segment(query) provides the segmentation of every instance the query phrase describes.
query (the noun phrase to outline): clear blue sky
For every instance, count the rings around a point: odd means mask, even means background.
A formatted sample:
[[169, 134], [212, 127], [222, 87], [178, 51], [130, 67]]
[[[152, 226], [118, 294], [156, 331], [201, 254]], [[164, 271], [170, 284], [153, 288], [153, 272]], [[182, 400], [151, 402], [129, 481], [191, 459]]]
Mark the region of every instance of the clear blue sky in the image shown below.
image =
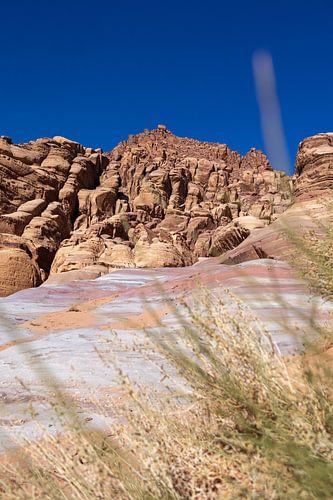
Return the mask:
[[251, 147], [264, 148], [254, 84], [251, 59], [254, 50], [262, 48], [271, 52], [274, 62], [283, 120], [290, 155], [293, 161], [299, 140], [312, 134], [333, 129], [333, 0], [206, 1], [156, 0], [152, 1], [106, 0], [59, 0], [55, 2], [27, 0], [2, 1], [0, 38], [1, 56], [0, 99], [1, 120], [0, 134], [10, 135], [16, 143], [47, 136], [64, 135], [86, 145], [110, 150], [116, 143], [146, 128], [155, 128], [158, 122], [165, 123], [175, 134], [204, 140], [224, 142], [244, 154]]

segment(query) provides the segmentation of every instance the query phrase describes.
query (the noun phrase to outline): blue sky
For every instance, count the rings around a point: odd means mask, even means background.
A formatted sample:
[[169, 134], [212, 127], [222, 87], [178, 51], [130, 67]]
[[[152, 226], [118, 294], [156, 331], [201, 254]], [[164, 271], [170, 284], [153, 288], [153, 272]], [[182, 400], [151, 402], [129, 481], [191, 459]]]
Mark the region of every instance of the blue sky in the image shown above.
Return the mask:
[[333, 129], [333, 0], [229, 1], [136, 1], [122, 0], [112, 1], [60, 0], [56, 2], [13, 0], [2, 3], [0, 36], [1, 58], [0, 101], [0, 134], [10, 135], [16, 143], [40, 137], [63, 135], [89, 146], [98, 147], [108, 150], [132, 133], [164, 123], [177, 135], [225, 143], [244, 154], [251, 147], [264, 148], [251, 61], [254, 50], [267, 49], [273, 57], [284, 127], [290, 156], [293, 162], [299, 141], [306, 136]]

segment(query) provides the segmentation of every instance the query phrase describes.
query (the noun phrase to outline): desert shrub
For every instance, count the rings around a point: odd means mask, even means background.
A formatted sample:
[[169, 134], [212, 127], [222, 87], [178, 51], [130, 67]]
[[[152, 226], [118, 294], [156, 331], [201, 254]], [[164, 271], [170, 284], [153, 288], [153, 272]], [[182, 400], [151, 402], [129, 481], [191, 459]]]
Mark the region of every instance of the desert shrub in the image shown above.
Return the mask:
[[[307, 350], [293, 362], [286, 362], [276, 350], [270, 336], [251, 315], [249, 310], [234, 297], [235, 310], [230, 313], [230, 300], [225, 301], [206, 291], [190, 304], [185, 302], [190, 321], [184, 328], [183, 335], [193, 356], [166, 337], [159, 341], [159, 346], [193, 388], [193, 397], [202, 414], [210, 416], [208, 445], [204, 439], [212, 470], [220, 466], [219, 475], [220, 483], [230, 483], [232, 478], [226, 474], [225, 462], [232, 464], [240, 461], [243, 465], [243, 480], [234, 480], [232, 494], [261, 495], [276, 498], [304, 495], [310, 498], [330, 498], [333, 493], [332, 403], [330, 389], [332, 379], [325, 353], [321, 353], [320, 364], [313, 357], [309, 360]], [[206, 471], [209, 478], [209, 466]]]
[[285, 226], [284, 230], [286, 237], [291, 243], [291, 250], [289, 254], [289, 259], [300, 275], [308, 284], [312, 292], [329, 300], [333, 300], [333, 202], [330, 196], [327, 200], [322, 200], [322, 220], [315, 220], [315, 228], [301, 233], [293, 231], [291, 227]]
[[[278, 353], [269, 334], [236, 297], [226, 296], [217, 296], [206, 290], [201, 290], [182, 303], [187, 315], [178, 319], [183, 325], [181, 332], [171, 332], [166, 329], [153, 341], [192, 389], [153, 398], [134, 390], [130, 381], [121, 375], [124, 393], [128, 395], [122, 411], [126, 419], [125, 425], [115, 424], [111, 438], [88, 430], [75, 424], [68, 432], [26, 447], [27, 459], [23, 465], [14, 464], [1, 471], [1, 488], [7, 498], [134, 498], [176, 498], [331, 498], [333, 494], [333, 426], [329, 370], [319, 378], [315, 360], [305, 352], [293, 360], [285, 360]], [[170, 377], [161, 366], [161, 376]], [[320, 357], [320, 366], [325, 365], [325, 357]]]
[[[66, 433], [25, 446], [26, 459], [0, 462], [0, 490], [4, 498], [77, 499], [170, 499], [281, 498], [333, 499], [333, 445], [332, 376], [331, 361], [332, 329], [317, 323], [314, 316], [308, 329], [312, 335], [305, 339], [303, 352], [291, 358], [283, 358], [277, 350], [270, 335], [242, 302], [230, 295], [199, 289], [182, 300], [183, 315], [175, 308], [181, 328], [174, 332], [160, 324], [160, 335], [147, 334], [154, 349], [158, 349], [179, 374], [183, 384], [176, 393], [174, 387], [166, 394], [149, 395], [142, 389], [134, 389], [132, 383], [121, 373], [120, 378], [125, 396], [121, 423], [115, 423], [110, 432], [112, 436], [94, 432], [85, 428], [74, 415], [72, 408]], [[330, 299], [332, 290], [332, 267], [327, 264], [332, 255], [332, 231], [323, 232], [320, 240], [313, 238], [298, 248], [295, 262], [314, 291]], [[170, 372], [160, 365], [161, 378], [170, 379]], [[63, 409], [65, 399], [60, 395], [57, 403]], [[297, 335], [292, 324], [289, 333]]]

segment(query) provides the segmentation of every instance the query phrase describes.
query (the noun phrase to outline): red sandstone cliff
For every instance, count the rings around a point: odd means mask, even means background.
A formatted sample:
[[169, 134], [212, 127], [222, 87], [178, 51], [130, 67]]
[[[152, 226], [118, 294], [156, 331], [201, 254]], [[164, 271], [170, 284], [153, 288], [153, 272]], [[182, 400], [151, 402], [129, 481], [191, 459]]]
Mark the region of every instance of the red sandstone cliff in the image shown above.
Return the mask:
[[[42, 139], [25, 144], [15, 145], [6, 137], [0, 139], [0, 295], [6, 295], [20, 289], [41, 284], [49, 274], [93, 268], [103, 273], [114, 267], [149, 267], [190, 265], [200, 257], [220, 255], [236, 247], [253, 232], [263, 231], [290, 206], [294, 180], [281, 172], [273, 170], [266, 156], [260, 151], [252, 149], [243, 157], [223, 144], [211, 143], [177, 137], [162, 126], [157, 129], [136, 135], [121, 143], [110, 154], [84, 147], [79, 144], [61, 137]], [[332, 186], [332, 134], [320, 134], [301, 143], [296, 163], [296, 182], [294, 196], [301, 199], [310, 195], [316, 196]]]

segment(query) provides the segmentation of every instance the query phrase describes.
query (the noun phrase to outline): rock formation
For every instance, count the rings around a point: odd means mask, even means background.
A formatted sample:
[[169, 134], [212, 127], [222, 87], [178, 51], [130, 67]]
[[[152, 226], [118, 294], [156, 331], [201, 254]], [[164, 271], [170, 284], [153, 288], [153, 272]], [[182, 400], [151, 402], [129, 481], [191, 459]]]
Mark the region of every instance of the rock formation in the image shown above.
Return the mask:
[[295, 170], [296, 177], [295, 192], [295, 197], [299, 200], [305, 200], [327, 194], [327, 190], [333, 190], [333, 133], [323, 133], [307, 138], [300, 143], [296, 159]]
[[299, 145], [295, 166], [295, 179], [293, 193], [293, 204], [275, 221], [270, 225], [260, 230], [253, 231], [249, 237], [237, 247], [225, 253], [221, 259], [221, 262], [234, 264], [254, 259], [267, 257], [277, 259], [287, 259], [293, 245], [288, 234], [294, 233], [305, 236], [316, 234], [319, 238], [323, 232], [323, 224], [329, 226], [333, 224], [331, 211], [327, 203], [332, 202], [333, 186], [333, 133], [323, 133], [304, 139]]
[[[8, 137], [0, 137], [0, 296], [41, 283], [51, 274], [89, 269], [88, 275], [106, 272], [113, 268], [134, 267], [187, 266], [195, 263], [199, 258], [225, 254], [262, 231], [279, 218], [291, 204], [293, 191], [293, 179], [282, 172], [273, 170], [266, 156], [260, 151], [252, 149], [243, 157], [224, 144], [210, 143], [175, 136], [162, 124], [157, 129], [132, 136], [120, 144], [110, 153], [83, 147], [79, 144], [61, 137], [41, 139], [24, 144], [14, 145]], [[300, 199], [313, 193], [319, 193], [333, 183], [331, 166], [333, 147], [333, 134], [321, 134], [301, 142], [296, 164], [296, 186], [294, 195]], [[267, 254], [259, 249], [253, 253], [257, 258]]]
[[78, 211], [77, 200], [79, 192], [83, 189], [95, 189], [98, 185], [100, 175], [108, 162], [101, 152], [84, 148], [79, 144], [60, 137], [49, 139], [41, 139], [26, 144], [14, 145], [8, 137], [0, 137], [0, 291], [0, 295], [12, 293], [22, 288], [38, 285], [47, 277], [54, 257], [62, 241], [70, 236]]
[[99, 186], [93, 190], [82, 190], [78, 192], [79, 212], [70, 238], [63, 242], [51, 267], [51, 273], [70, 271], [89, 265], [102, 264], [108, 269], [112, 267], [149, 267], [190, 265], [200, 257], [215, 255], [232, 248], [249, 235], [250, 228], [266, 226], [286, 209], [290, 202], [290, 179], [281, 172], [274, 172], [263, 152], [252, 149], [244, 158], [223, 144], [208, 143], [175, 136], [160, 124], [159, 129], [132, 136], [120, 144], [106, 157], [108, 162], [100, 177]]

